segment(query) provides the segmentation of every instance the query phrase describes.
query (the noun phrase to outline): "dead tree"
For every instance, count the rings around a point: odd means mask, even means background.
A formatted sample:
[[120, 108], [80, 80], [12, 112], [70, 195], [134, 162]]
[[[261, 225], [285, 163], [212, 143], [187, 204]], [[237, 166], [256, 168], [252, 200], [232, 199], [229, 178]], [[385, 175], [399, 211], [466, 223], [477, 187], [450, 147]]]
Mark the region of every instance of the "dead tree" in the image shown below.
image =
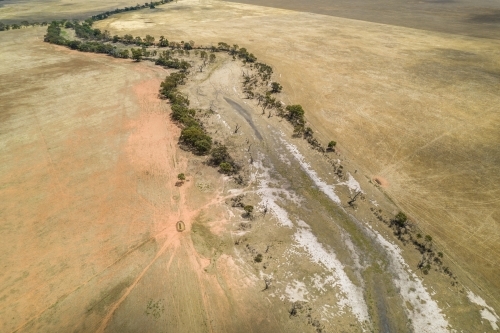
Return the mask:
[[[267, 215], [268, 209], [268, 203], [267, 200], [264, 208], [263, 211], [263, 215], [265, 218], [266, 213]], [[266, 250], [266, 254], [269, 247], [269, 244]]]
[[264, 100], [264, 96], [262, 94], [258, 94], [256, 95], [258, 103], [257, 105], [260, 106], [260, 105]]
[[265, 253], [268, 253], [269, 249], [273, 246], [268, 244], [266, 247]]
[[240, 125], [236, 124], [236, 128], [235, 129], [234, 134], [237, 134], [238, 130], [242, 127]]
[[298, 315], [299, 313], [303, 308], [302, 302], [298, 301], [297, 301], [293, 303], [292, 304], [290, 311], [289, 309], [290, 319], [292, 316], [294, 317]]
[[209, 111], [212, 113], [215, 113], [215, 105], [214, 105], [215, 103], [213, 99], [210, 103]]
[[270, 278], [265, 278], [264, 281], [265, 282], [265, 286], [263, 290], [262, 291], [268, 290], [271, 287], [272, 283], [272, 279]]
[[242, 75], [244, 79], [244, 84], [246, 84], [250, 82], [251, 78], [248, 73], [245, 73], [242, 69]]
[[248, 99], [252, 99], [254, 96], [254, 94], [252, 90], [250, 89], [245, 89], [244, 92], [246, 94], [246, 98]]
[[271, 97], [269, 94], [265, 96], [261, 106], [262, 108], [262, 115], [264, 115], [266, 109], [274, 107], [274, 106], [276, 102], [275, 98]]
[[360, 191], [358, 191], [354, 196], [353, 198], [352, 196], [350, 201], [348, 201], [348, 205], [352, 207], [354, 206], [354, 204], [359, 196], [360, 195], [363, 193]]

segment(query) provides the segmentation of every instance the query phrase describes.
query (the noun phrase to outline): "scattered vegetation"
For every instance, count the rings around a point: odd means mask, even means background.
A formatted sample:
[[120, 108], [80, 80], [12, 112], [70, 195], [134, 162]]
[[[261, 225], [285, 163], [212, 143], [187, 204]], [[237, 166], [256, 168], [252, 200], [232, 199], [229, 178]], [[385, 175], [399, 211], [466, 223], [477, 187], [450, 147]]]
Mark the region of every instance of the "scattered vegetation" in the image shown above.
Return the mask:
[[183, 185], [186, 179], [185, 175], [183, 174], [185, 173], [180, 173], [179, 175], [178, 173], [177, 179], [178, 179], [176, 183], [175, 182], [175, 186], [179, 187]]
[[239, 207], [243, 208], [245, 206], [242, 202], [244, 195], [239, 195], [232, 198], [231, 199], [231, 206], [234, 207]]
[[162, 315], [164, 313], [165, 307], [163, 303], [163, 299], [158, 300], [154, 302], [153, 299], [150, 299], [147, 304], [146, 311], [145, 309], [145, 314], [148, 316], [152, 316], [155, 320], [159, 319]]
[[211, 155], [208, 164], [214, 166], [219, 167], [219, 172], [230, 175], [239, 171], [240, 167], [233, 159], [230, 155], [226, 146], [224, 145], [219, 145], [212, 150], [210, 154]]
[[282, 86], [277, 82], [272, 82], [271, 87], [271, 93], [280, 93], [282, 90]]
[[404, 245], [413, 244], [422, 256], [417, 266], [417, 267], [424, 275], [428, 275], [433, 267], [435, 271], [441, 272], [449, 276], [452, 280], [451, 282], [452, 286], [458, 285], [457, 278], [448, 267], [443, 265], [442, 259], [445, 255], [441, 252], [436, 252], [432, 237], [429, 235], [422, 236], [417, 226], [413, 223], [411, 221], [405, 213], [400, 211], [391, 219], [385, 218], [382, 214], [382, 210], [377, 210], [372, 207], [371, 210], [378, 220], [383, 222], [393, 229], [394, 234]]
[[336, 146], [337, 142], [335, 141], [331, 141], [327, 144], [329, 145], [327, 146], [329, 151], [333, 151]]
[[163, 0], [161, 1], [152, 2], [147, 3], [147, 2], [142, 5], [137, 4], [136, 6], [126, 7], [125, 7], [121, 9], [116, 9], [112, 11], [108, 11], [92, 16], [91, 19], [93, 21], [103, 20], [114, 14], [130, 11], [138, 10], [148, 8], [153, 9], [157, 6], [159, 5], [168, 3], [174, 1], [172, 0]]
[[245, 205], [244, 208], [245, 213], [246, 211], [246, 216], [248, 217], [252, 217], [252, 214], [254, 210], [254, 207], [250, 205]]
[[[41, 22], [43, 23], [35, 22], [31, 22], [31, 23], [25, 20], [24, 20], [19, 23], [7, 24], [0, 22], [0, 31], [17, 30], [23, 28], [39, 26], [46, 26], [49, 24], [46, 22]], [[68, 20], [62, 20], [65, 22]]]
[[[91, 26], [93, 22], [105, 19], [114, 14], [148, 8], [153, 9], [157, 6], [171, 2], [172, 0], [164, 0], [160, 1], [152, 2], [147, 3], [147, 2], [142, 5], [137, 4], [136, 6], [126, 7], [109, 11], [104, 12], [93, 16], [85, 21], [85, 25]], [[29, 27], [42, 26], [46, 26], [49, 24], [46, 22], [31, 22], [24, 20], [20, 22], [12, 24], [5, 24], [0, 21], [0, 31], [14, 30]], [[59, 21], [52, 21], [66, 28], [72, 28], [75, 23], [70, 21], [66, 19]]]
[[183, 84], [186, 77], [186, 73], [172, 73], [161, 83], [160, 90], [160, 95], [164, 98], [169, 99], [171, 104], [172, 113], [171, 117], [175, 121], [182, 127], [180, 141], [183, 146], [197, 154], [201, 155], [205, 155], [209, 153], [212, 147], [212, 139], [205, 131], [201, 122], [196, 117], [196, 110], [189, 108], [189, 99], [177, 90], [178, 85]]

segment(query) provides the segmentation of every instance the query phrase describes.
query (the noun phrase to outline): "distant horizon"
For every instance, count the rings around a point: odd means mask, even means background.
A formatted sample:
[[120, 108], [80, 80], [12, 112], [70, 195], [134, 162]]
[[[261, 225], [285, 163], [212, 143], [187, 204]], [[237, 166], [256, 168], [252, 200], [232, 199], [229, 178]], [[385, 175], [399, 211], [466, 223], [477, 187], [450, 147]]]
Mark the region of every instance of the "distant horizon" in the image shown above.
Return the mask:
[[484, 38], [500, 39], [500, 1], [484, 0], [473, 1], [469, 0], [428, 0], [405, 2], [401, 0], [380, 0], [375, 2], [368, 0], [310, 0], [306, 2], [299, 0], [221, 0], [223, 1], [286, 9], [371, 22], [424, 30], [463, 35]]
[[[222, 1], [285, 9], [358, 20], [403, 27], [483, 38], [500, 39], [500, 1], [488, 0], [428, 0], [405, 2], [401, 0], [379, 0], [375, 2], [368, 0], [310, 0], [306, 2], [299, 0], [217, 0]], [[82, 19], [103, 11], [102, 7], [91, 11], [74, 13], [70, 11], [65, 11], [49, 14], [40, 12], [39, 14], [31, 12], [29, 14], [17, 16], [15, 19], [2, 17], [2, 8], [11, 5], [17, 6], [21, 4], [51, 2], [46, 0], [0, 0], [0, 21], [7, 24], [18, 23], [23, 20], [31, 21], [47, 21], [61, 19]], [[71, 8], [72, 4], [65, 4], [64, 7]], [[130, 1], [130, 5], [134, 5], [138, 1]], [[115, 5], [108, 9], [114, 9], [120, 6]]]

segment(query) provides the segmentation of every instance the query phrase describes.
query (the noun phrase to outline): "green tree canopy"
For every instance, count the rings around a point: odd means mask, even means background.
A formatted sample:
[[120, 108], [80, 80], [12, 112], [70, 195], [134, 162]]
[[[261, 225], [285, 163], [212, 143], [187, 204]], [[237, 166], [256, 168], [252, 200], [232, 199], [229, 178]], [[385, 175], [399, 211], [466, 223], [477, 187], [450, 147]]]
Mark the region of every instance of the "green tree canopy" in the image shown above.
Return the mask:
[[136, 49], [132, 48], [131, 51], [132, 55], [132, 59], [136, 61], [137, 62], [141, 61], [143, 56], [143, 53], [141, 49]]
[[271, 92], [274, 93], [280, 93], [282, 90], [282, 86], [277, 82], [272, 82], [271, 87]]
[[301, 105], [290, 105], [286, 107], [287, 112], [288, 110], [288, 115], [287, 115], [291, 123], [297, 125], [302, 125], [305, 123], [304, 116], [305, 112], [302, 107]]
[[196, 126], [185, 127], [181, 132], [180, 138], [182, 142], [191, 147], [199, 154], [205, 154], [209, 152], [211, 148], [212, 142], [211, 137], [206, 134], [200, 127]]

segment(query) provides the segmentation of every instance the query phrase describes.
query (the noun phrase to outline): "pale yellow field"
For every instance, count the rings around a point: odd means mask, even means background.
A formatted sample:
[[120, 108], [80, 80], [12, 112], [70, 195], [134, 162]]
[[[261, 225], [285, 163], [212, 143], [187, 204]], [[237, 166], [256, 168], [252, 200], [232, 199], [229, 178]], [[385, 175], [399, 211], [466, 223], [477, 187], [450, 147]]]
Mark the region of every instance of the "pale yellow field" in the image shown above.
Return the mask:
[[496, 299], [500, 296], [498, 276], [500, 179], [499, 173], [500, 117], [498, 112], [500, 79], [500, 46], [498, 41], [437, 33], [298, 12], [215, 1], [184, 0], [147, 13], [122, 14], [97, 24], [98, 28], [111, 30], [112, 34], [154, 35], [176, 40], [195, 40], [199, 43], [216, 45], [220, 40], [247, 48], [263, 61], [273, 65], [288, 96], [287, 102], [300, 103], [305, 107], [308, 119], [324, 143], [333, 138], [340, 143], [340, 150], [345, 153], [367, 178], [377, 176], [385, 178], [390, 185], [383, 190], [427, 232], [432, 235], [447, 255], [460, 264], [471, 278]]

